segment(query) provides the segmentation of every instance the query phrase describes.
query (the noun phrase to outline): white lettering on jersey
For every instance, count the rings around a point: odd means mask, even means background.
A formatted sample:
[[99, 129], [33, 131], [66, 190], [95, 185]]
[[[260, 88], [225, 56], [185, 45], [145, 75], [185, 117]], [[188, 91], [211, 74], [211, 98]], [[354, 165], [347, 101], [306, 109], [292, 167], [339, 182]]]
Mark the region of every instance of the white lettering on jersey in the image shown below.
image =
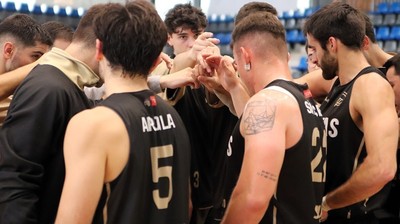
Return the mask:
[[338, 133], [338, 129], [337, 128], [339, 125], [339, 120], [336, 118], [332, 118], [329, 122], [329, 118], [325, 117], [323, 117], [323, 120], [325, 125], [325, 129], [329, 137], [333, 138], [337, 137]]
[[228, 141], [227, 155], [229, 158], [232, 154], [232, 148], [231, 144], [233, 141], [233, 136], [230, 136], [229, 143]]
[[322, 115], [320, 111], [319, 107], [316, 106], [311, 104], [309, 101], [304, 101], [305, 107], [307, 108], [307, 112], [310, 114], [312, 114], [318, 117], [322, 117]]
[[143, 132], [149, 132], [156, 131], [167, 130], [172, 128], [176, 128], [176, 126], [172, 117], [171, 114], [167, 114], [165, 119], [162, 114], [161, 115], [153, 117], [148, 116], [146, 117], [142, 117], [142, 128]]

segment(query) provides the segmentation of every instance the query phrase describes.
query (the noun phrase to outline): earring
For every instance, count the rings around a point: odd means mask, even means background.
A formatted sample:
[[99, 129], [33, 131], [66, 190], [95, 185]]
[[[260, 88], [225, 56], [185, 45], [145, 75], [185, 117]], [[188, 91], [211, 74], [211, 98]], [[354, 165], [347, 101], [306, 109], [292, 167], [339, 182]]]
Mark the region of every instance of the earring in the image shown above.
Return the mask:
[[251, 64], [250, 63], [246, 63], [244, 66], [245, 71], [250, 71], [251, 69]]

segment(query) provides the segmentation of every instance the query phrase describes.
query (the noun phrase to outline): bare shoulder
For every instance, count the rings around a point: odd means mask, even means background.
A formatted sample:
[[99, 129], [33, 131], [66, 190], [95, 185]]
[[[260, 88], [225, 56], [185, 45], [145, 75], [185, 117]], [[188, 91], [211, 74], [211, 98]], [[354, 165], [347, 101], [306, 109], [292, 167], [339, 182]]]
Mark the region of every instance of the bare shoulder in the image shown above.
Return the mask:
[[355, 82], [353, 88], [355, 88], [358, 90], [366, 90], [371, 92], [375, 92], [371, 90], [374, 90], [387, 89], [391, 89], [391, 87], [388, 81], [381, 75], [377, 73], [373, 72], [360, 76]]
[[381, 110], [385, 108], [394, 109], [394, 93], [388, 81], [378, 73], [373, 72], [363, 75], [356, 80], [353, 87], [352, 95], [350, 103], [351, 107], [351, 111], [355, 110], [362, 114], [369, 113], [374, 113]]
[[393, 97], [393, 91], [388, 81], [378, 73], [373, 72], [360, 76], [355, 82], [353, 88], [352, 94], [354, 99], [353, 100], [360, 101], [364, 103], [368, 103], [369, 102], [373, 103], [374, 100], [382, 100], [389, 97], [389, 98]]
[[118, 114], [109, 108], [101, 106], [99, 106], [92, 109], [82, 111], [74, 116], [69, 123], [68, 128], [72, 132], [78, 133], [82, 138], [88, 137], [91, 141], [96, 140], [100, 142], [104, 141], [118, 135], [123, 125], [122, 119], [120, 118]]
[[292, 114], [295, 110], [299, 110], [298, 104], [294, 98], [290, 93], [284, 93], [279, 91], [273, 90], [265, 89], [252, 96], [247, 104], [242, 117], [242, 122], [244, 134], [256, 134], [260, 132], [267, 131], [271, 130], [274, 126], [277, 119], [281, 119], [284, 120], [288, 115]]

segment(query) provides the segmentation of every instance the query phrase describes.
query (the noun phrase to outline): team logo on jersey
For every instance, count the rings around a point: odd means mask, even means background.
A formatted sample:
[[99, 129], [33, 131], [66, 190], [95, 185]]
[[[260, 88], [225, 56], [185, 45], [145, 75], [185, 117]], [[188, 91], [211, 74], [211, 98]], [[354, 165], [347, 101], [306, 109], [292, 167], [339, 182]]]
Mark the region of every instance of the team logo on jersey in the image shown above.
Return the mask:
[[342, 94], [337, 100], [334, 105], [334, 107], [339, 107], [347, 96], [347, 92], [343, 92]]
[[303, 90], [303, 95], [304, 95], [306, 99], [311, 99], [312, 98], [312, 94], [310, 90], [311, 89], [306, 88], [308, 89]]
[[144, 105], [150, 107], [150, 106], [153, 107], [157, 106], [157, 101], [155, 96], [150, 96], [149, 98], [144, 101]]

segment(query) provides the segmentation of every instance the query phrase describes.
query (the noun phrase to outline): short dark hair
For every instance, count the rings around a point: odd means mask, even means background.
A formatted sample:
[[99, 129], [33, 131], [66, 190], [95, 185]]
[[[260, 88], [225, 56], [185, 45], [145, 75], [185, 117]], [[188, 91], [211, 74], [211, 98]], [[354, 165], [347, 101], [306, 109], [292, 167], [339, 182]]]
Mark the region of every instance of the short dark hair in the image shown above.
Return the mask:
[[249, 2], [241, 7], [235, 18], [235, 25], [236, 25], [245, 17], [253, 13], [258, 12], [267, 12], [271, 13], [276, 16], [278, 15], [278, 13], [275, 7], [268, 3], [264, 2]]
[[125, 7], [123, 5], [115, 3], [110, 5], [103, 16], [98, 16], [94, 21], [94, 28], [96, 36], [102, 43], [102, 51], [112, 67], [121, 67], [123, 71], [124, 75], [133, 76], [139, 75], [147, 77], [154, 63], [160, 54], [167, 40], [167, 31], [165, 25], [152, 4], [143, 0], [128, 2]]
[[377, 42], [374, 29], [374, 26], [371, 20], [367, 14], [363, 13], [363, 15], [365, 22], [365, 32], [366, 36], [370, 39], [372, 43], [376, 43]]
[[339, 2], [332, 2], [317, 11], [307, 19], [304, 25], [304, 35], [310, 34], [318, 41], [323, 49], [327, 51], [327, 42], [330, 37], [338, 38], [344, 45], [352, 49], [361, 49], [365, 35], [365, 20], [362, 13], [360, 11], [345, 3]]
[[91, 7], [88, 10], [83, 16], [80, 20], [80, 21], [74, 33], [73, 37], [72, 42], [80, 42], [84, 43], [86, 47], [92, 47], [94, 48], [96, 44], [96, 36], [94, 32], [93, 25], [93, 21], [97, 15], [101, 14], [102, 12], [106, 10], [109, 5], [110, 4], [96, 4]]
[[21, 14], [17, 13], [9, 16], [4, 19], [0, 24], [0, 36], [10, 35], [23, 45], [26, 46], [35, 46], [37, 42], [51, 46], [52, 46], [53, 42], [48, 32], [43, 29], [40, 24], [31, 17], [25, 14]]
[[53, 42], [57, 39], [59, 38], [64, 39], [71, 42], [72, 40], [73, 35], [73, 31], [72, 27], [68, 26], [61, 22], [57, 21], [48, 21], [42, 24], [42, 28], [47, 31], [52, 39]]
[[241, 38], [250, 34], [259, 33], [267, 33], [272, 35], [276, 39], [281, 39], [285, 44], [286, 40], [285, 29], [282, 24], [276, 16], [268, 12], [256, 12], [251, 14], [250, 14], [242, 19], [235, 27], [232, 33], [232, 42], [233, 44], [241, 39]]
[[191, 29], [194, 33], [198, 33], [206, 28], [207, 24], [207, 19], [205, 14], [199, 8], [194, 7], [189, 3], [187, 4], [178, 4], [168, 11], [164, 20], [167, 30], [169, 34], [175, 33], [178, 27], [182, 27], [185, 29]]

